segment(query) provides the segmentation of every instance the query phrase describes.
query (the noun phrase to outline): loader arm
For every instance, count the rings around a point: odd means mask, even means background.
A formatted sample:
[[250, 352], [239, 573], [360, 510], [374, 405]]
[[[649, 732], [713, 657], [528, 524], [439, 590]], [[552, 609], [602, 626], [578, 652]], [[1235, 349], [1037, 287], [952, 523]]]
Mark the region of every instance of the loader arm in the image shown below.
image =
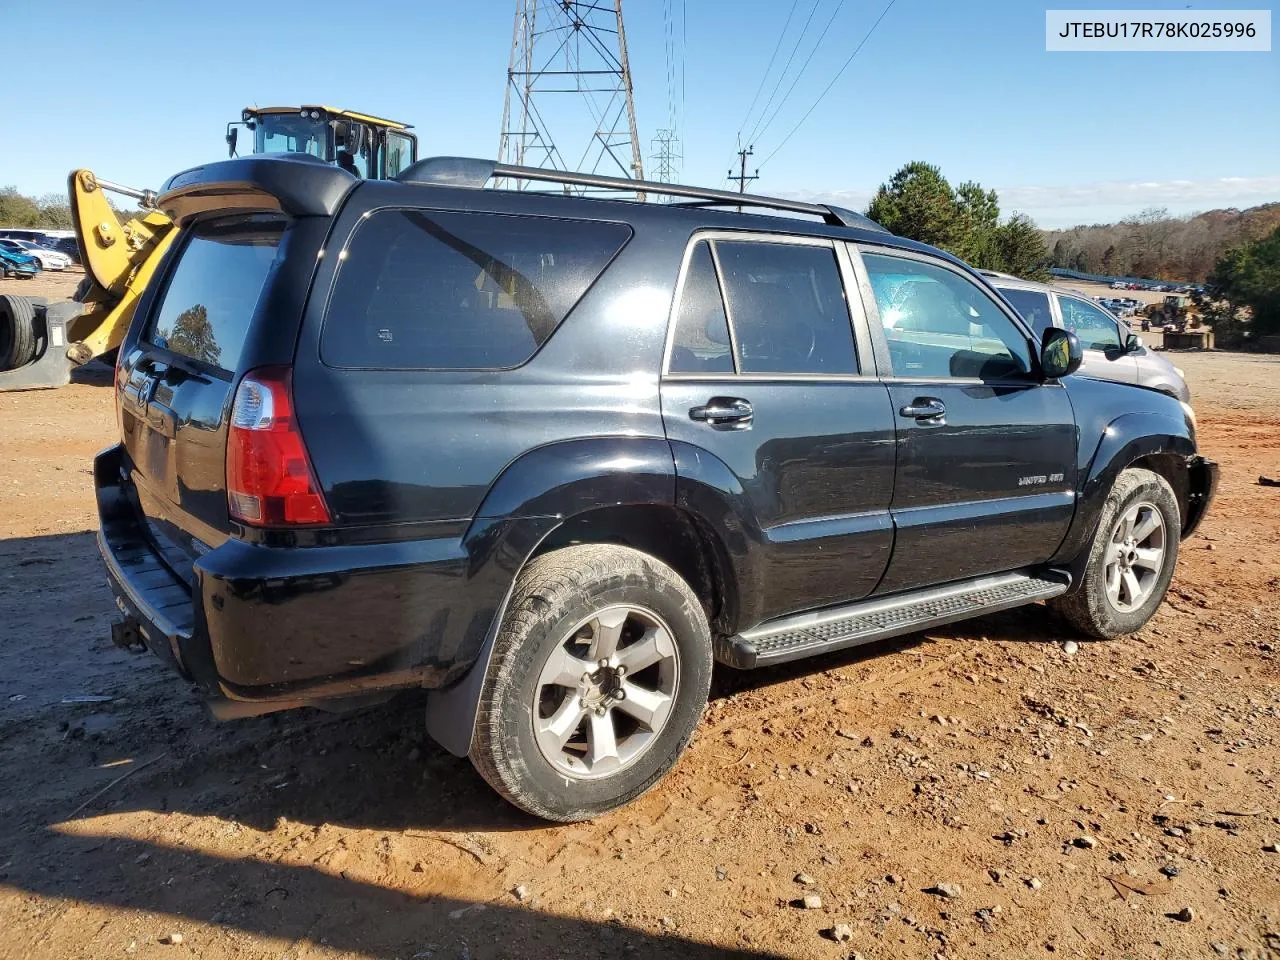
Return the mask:
[[139, 298], [178, 231], [172, 221], [156, 208], [122, 223], [105, 196], [109, 191], [133, 198], [144, 208], [154, 208], [155, 193], [98, 180], [90, 170], [73, 170], [68, 179], [69, 201], [87, 281], [75, 298], [83, 304], [83, 311], [68, 326], [69, 347], [66, 355], [78, 365], [117, 348], [130, 324]]

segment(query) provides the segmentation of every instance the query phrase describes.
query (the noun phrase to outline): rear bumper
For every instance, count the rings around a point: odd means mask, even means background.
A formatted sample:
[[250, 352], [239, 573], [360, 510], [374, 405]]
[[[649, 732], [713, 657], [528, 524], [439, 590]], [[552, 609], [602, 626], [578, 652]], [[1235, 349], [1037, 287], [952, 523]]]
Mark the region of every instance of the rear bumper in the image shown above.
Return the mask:
[[1195, 532], [1203, 519], [1216, 492], [1220, 467], [1215, 461], [1199, 456], [1195, 456], [1188, 459], [1188, 478], [1189, 484], [1188, 495], [1187, 514], [1182, 527], [1182, 538], [1185, 539]]
[[183, 650], [192, 640], [194, 620], [191, 592], [187, 584], [162, 562], [145, 538], [119, 481], [120, 451], [116, 446], [95, 457], [95, 480], [100, 522], [97, 540], [118, 610], [127, 618], [136, 622], [138, 636], [150, 651], [189, 679], [190, 673], [183, 661]]
[[[474, 660], [511, 577], [504, 563], [477, 563], [460, 538], [467, 524], [454, 525], [446, 536], [389, 543], [298, 546], [268, 546], [229, 539], [194, 562], [190, 580], [172, 570], [154, 547], [122, 478], [122, 450], [117, 445], [95, 459], [95, 480], [100, 518], [98, 541], [116, 604], [148, 649], [197, 686], [217, 716], [230, 717], [350, 698], [364, 698], [395, 689], [444, 686], [463, 674]], [[483, 542], [502, 542], [501, 530], [490, 529]]]

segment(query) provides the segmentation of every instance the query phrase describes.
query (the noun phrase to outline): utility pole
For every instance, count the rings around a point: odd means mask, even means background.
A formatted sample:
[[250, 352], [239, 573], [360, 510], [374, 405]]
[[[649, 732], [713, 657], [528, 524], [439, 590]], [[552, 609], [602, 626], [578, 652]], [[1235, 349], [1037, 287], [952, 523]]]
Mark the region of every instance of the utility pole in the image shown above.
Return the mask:
[[[632, 78], [627, 51], [621, 0], [517, 0], [505, 96], [498, 160], [503, 163], [644, 179], [635, 112]], [[495, 185], [525, 190], [526, 181], [500, 182]]]
[[739, 185], [739, 193], [744, 193], [746, 184], [759, 178], [758, 171], [758, 167], [753, 175], [746, 175], [746, 164], [747, 158], [754, 155], [754, 150], [753, 145], [738, 151], [740, 162], [740, 171], [736, 176], [731, 169], [729, 170], [728, 179], [737, 181]]
[[[655, 152], [649, 156], [655, 163], [653, 170], [653, 178], [660, 182], [669, 183], [676, 182], [678, 178], [679, 162], [682, 158], [680, 151], [680, 140], [673, 130], [660, 128], [651, 142]], [[670, 202], [670, 197], [660, 198], [660, 202]]]

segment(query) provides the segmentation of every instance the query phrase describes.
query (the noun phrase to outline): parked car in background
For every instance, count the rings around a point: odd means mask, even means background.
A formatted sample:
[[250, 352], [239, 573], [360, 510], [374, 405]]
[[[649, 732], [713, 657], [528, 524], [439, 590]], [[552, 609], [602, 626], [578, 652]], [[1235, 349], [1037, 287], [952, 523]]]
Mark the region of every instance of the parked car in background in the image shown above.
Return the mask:
[[22, 279], [30, 279], [42, 270], [38, 260], [24, 252], [17, 251], [0, 247], [0, 277], [6, 278], [11, 277]]
[[47, 248], [54, 250], [64, 255], [74, 264], [80, 264], [81, 258], [78, 241], [75, 237], [59, 237], [51, 240], [46, 244]]
[[1012, 280], [987, 274], [992, 283], [1033, 327], [1039, 336], [1050, 327], [1060, 327], [1075, 333], [1084, 349], [1084, 360], [1079, 371], [1080, 375], [1146, 386], [1171, 395], [1185, 403], [1190, 400], [1190, 392], [1181, 370], [1143, 344], [1140, 338], [1129, 330], [1128, 325], [1076, 291], [1026, 280]]
[[34, 257], [38, 260], [42, 269], [48, 271], [62, 271], [71, 265], [71, 259], [64, 254], [37, 244], [32, 241], [0, 238], [0, 248]]

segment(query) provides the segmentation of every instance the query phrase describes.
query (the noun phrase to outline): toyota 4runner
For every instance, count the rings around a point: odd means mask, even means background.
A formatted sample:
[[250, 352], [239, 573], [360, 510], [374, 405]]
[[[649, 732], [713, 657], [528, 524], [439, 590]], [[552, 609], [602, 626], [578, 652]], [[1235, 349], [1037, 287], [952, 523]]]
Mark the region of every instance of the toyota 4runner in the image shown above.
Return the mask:
[[[427, 728], [516, 806], [554, 821], [586, 818], [636, 798], [672, 767], [689, 741], [706, 700], [713, 661], [748, 670], [1043, 600], [1085, 634], [1108, 638], [1140, 629], [1163, 599], [1183, 540], [1206, 513], [1217, 467], [1197, 454], [1192, 409], [1155, 389], [1069, 376], [1082, 360], [1077, 338], [1053, 326], [1039, 339], [989, 282], [960, 261], [836, 207], [450, 158], [420, 161], [391, 182], [366, 181], [306, 158], [254, 157], [209, 164], [170, 179], [159, 204], [182, 228], [121, 346], [115, 378], [120, 441], [95, 459], [101, 549], [123, 619], [112, 628], [118, 645], [149, 649], [194, 683], [222, 719], [312, 704], [332, 708], [364, 704], [405, 688], [427, 688]], [[667, 193], [684, 201], [664, 205], [482, 187], [492, 178]]]

